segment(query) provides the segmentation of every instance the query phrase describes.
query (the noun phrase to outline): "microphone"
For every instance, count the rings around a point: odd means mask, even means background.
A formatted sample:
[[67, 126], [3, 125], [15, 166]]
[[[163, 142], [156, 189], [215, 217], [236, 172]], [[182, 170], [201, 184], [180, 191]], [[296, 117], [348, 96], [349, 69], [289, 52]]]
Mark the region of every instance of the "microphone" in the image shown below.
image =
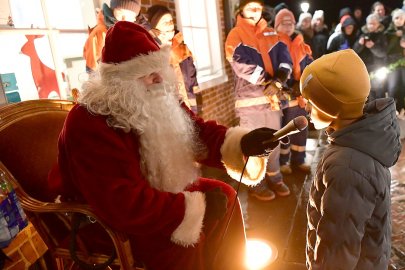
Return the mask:
[[272, 138], [264, 141], [261, 143], [264, 145], [274, 142], [283, 138], [288, 135], [291, 135], [299, 132], [304, 130], [308, 125], [308, 121], [305, 116], [298, 116], [290, 121], [288, 124], [274, 133]]

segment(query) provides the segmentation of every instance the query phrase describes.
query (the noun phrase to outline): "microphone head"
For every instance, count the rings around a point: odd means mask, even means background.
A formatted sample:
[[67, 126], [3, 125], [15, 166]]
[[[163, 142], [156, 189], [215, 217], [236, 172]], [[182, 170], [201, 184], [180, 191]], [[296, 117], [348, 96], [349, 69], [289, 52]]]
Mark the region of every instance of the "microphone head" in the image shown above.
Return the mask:
[[295, 118], [294, 117], [293, 121], [296, 128], [301, 131], [305, 129], [308, 125], [308, 121], [306, 117], [304, 116], [299, 116]]

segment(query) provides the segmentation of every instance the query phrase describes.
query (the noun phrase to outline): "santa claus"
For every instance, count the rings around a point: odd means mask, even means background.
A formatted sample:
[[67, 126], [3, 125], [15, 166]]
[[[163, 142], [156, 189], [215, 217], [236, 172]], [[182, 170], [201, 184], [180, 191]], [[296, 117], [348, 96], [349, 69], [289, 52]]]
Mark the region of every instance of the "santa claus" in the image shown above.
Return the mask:
[[124, 232], [129, 236], [135, 258], [141, 261], [148, 270], [165, 269], [207, 270], [220, 269], [243, 269], [245, 235], [239, 205], [232, 211], [236, 195], [230, 186], [221, 181], [200, 178], [199, 163], [227, 170], [238, 181], [247, 157], [251, 155], [241, 181], [250, 185], [256, 184], [264, 177], [266, 158], [258, 156], [277, 146], [278, 142], [263, 146], [262, 142], [272, 137], [274, 131], [269, 129], [249, 130], [238, 128], [227, 128], [212, 121], [205, 121], [194, 114], [179, 100], [174, 74], [170, 68], [170, 47], [160, 49], [148, 32], [134, 23], [121, 21], [108, 30], [99, 68], [84, 85], [78, 104], [70, 111], [59, 139], [58, 165], [49, 177], [55, 195], [61, 195], [61, 200], [72, 200], [88, 203], [102, 220], [114, 229]]

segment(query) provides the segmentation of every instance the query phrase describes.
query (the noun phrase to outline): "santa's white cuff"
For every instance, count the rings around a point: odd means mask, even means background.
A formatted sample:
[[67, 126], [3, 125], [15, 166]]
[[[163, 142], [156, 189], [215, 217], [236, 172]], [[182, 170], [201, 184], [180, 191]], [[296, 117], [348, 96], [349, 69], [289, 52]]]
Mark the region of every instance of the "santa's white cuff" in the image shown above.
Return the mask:
[[198, 242], [202, 229], [206, 205], [205, 201], [205, 197], [204, 193], [200, 192], [189, 192], [185, 191], [183, 193], [185, 197], [185, 214], [183, 220], [180, 224], [172, 234], [171, 237], [171, 241], [179, 245], [185, 246], [185, 247], [194, 245]]
[[[221, 148], [222, 161], [226, 169], [228, 174], [235, 180], [239, 181], [245, 163], [245, 159], [241, 149], [240, 142], [242, 137], [246, 134], [252, 130], [244, 128], [239, 127], [229, 128], [226, 134], [224, 142]], [[242, 178], [242, 183], [249, 185], [256, 185], [264, 178], [266, 170], [267, 161], [268, 157], [249, 157], [249, 160]]]

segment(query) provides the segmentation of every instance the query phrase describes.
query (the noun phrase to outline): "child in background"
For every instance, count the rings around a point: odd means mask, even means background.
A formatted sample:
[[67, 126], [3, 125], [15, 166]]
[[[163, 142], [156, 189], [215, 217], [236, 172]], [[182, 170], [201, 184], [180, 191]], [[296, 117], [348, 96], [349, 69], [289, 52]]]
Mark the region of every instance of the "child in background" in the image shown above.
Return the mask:
[[[303, 35], [295, 31], [295, 19], [293, 13], [287, 9], [283, 9], [275, 16], [275, 29], [280, 36], [282, 41], [287, 44], [293, 63], [293, 69], [291, 77], [287, 83], [292, 89], [291, 99], [286, 104], [286, 108], [283, 109], [282, 126], [284, 126], [293, 119], [298, 116], [306, 116], [307, 114], [305, 110], [305, 102], [299, 91], [299, 81], [304, 68], [312, 62], [312, 53], [310, 47], [304, 41]], [[280, 169], [282, 173], [291, 174], [292, 172], [292, 168], [296, 168], [306, 173], [310, 173], [310, 166], [305, 163], [306, 142], [308, 134], [308, 130], [307, 127], [304, 131], [291, 135], [290, 136], [290, 144], [281, 144], [280, 161]]]

